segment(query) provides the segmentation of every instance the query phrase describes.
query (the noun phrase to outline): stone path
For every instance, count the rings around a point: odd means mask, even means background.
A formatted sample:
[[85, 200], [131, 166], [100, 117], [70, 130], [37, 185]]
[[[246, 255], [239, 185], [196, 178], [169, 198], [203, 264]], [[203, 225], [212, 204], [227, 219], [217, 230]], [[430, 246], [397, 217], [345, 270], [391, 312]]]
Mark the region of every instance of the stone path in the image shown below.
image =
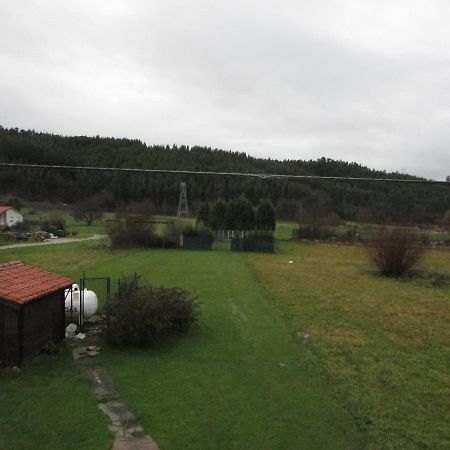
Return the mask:
[[159, 450], [157, 444], [147, 435], [135, 416], [121, 398], [116, 390], [112, 379], [104, 368], [97, 363], [96, 358], [87, 356], [86, 352], [89, 346], [78, 346], [73, 349], [73, 359], [79, 363], [83, 373], [89, 384], [98, 402], [98, 407], [108, 418], [110, 423], [109, 428], [115, 435], [115, 439], [113, 445], [113, 450]]
[[19, 248], [49, 245], [66, 244], [71, 243], [92, 240], [99, 240], [107, 238], [107, 235], [101, 235], [97, 234], [87, 238], [61, 238], [44, 241], [45, 242], [32, 243], [10, 244], [11, 245], [0, 246], [0, 250], [12, 249]]

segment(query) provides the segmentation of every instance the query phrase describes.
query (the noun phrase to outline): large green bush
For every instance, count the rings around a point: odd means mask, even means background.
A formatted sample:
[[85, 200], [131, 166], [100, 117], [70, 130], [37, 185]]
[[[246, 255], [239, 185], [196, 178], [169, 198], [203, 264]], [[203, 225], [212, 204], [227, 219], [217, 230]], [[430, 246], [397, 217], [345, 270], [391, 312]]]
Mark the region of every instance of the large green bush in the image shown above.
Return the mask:
[[158, 239], [154, 230], [154, 226], [151, 222], [151, 218], [135, 215], [118, 215], [115, 221], [108, 224], [107, 228], [107, 232], [111, 240], [111, 244], [113, 248], [142, 247], [150, 247], [151, 243]]
[[141, 286], [138, 278], [130, 280], [121, 280], [119, 291], [106, 306], [106, 328], [105, 337], [108, 342], [114, 345], [121, 346], [146, 347], [155, 347], [162, 344], [170, 338], [186, 332], [197, 322], [199, 313], [199, 305], [196, 299], [190, 297], [187, 291], [176, 288], [156, 288], [149, 286]]
[[179, 225], [175, 223], [171, 226], [165, 228], [164, 232], [157, 234], [155, 230], [155, 224], [151, 217], [135, 214], [128, 214], [126, 215], [118, 215], [115, 221], [109, 223], [107, 227], [108, 234], [111, 239], [111, 244], [113, 248], [128, 248], [135, 247], [158, 248], [175, 248], [179, 247], [180, 233]]
[[207, 227], [199, 225], [196, 226], [188, 225], [184, 228], [183, 233], [183, 237], [200, 237], [209, 238], [212, 242], [214, 239], [213, 235], [210, 229]]
[[296, 229], [294, 237], [299, 239], [310, 240], [326, 240], [334, 238], [337, 238], [337, 234], [334, 230], [330, 228], [312, 225], [300, 225], [297, 231]]
[[275, 211], [272, 204], [269, 199], [264, 199], [260, 201], [258, 206], [255, 211], [252, 205], [244, 195], [227, 203], [222, 200], [218, 200], [211, 209], [208, 204], [204, 203], [200, 206], [197, 217], [197, 223], [202, 223], [210, 227], [215, 230], [237, 230], [248, 231], [256, 229], [261, 230], [275, 230], [276, 224], [276, 218]]

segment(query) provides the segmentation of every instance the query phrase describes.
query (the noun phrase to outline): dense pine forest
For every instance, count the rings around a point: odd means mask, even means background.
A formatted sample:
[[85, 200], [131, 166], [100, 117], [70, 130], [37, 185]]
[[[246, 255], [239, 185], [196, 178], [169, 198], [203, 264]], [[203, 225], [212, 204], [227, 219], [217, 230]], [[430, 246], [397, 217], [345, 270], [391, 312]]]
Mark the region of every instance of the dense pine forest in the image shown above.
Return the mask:
[[[437, 223], [450, 207], [450, 185], [403, 184], [362, 182], [273, 180], [227, 177], [147, 175], [138, 174], [63, 172], [1, 168], [0, 173], [0, 198], [14, 196], [35, 201], [59, 201], [73, 204], [104, 192], [105, 208], [116, 208], [128, 203], [145, 201], [152, 204], [156, 212], [169, 214], [176, 212], [180, 181], [186, 181], [190, 204], [195, 209], [201, 202], [237, 198], [243, 194], [255, 205], [261, 198], [270, 198], [275, 206], [279, 218], [295, 220], [300, 216], [332, 216], [347, 220], [375, 221], [381, 223]], [[189, 170], [197, 171], [247, 172], [331, 176], [409, 178], [414, 176], [373, 170], [358, 164], [322, 158], [315, 160], [280, 160], [255, 158], [243, 153], [200, 147], [147, 145], [139, 140], [82, 136], [70, 137], [38, 132], [0, 127], [0, 162], [42, 164]]]

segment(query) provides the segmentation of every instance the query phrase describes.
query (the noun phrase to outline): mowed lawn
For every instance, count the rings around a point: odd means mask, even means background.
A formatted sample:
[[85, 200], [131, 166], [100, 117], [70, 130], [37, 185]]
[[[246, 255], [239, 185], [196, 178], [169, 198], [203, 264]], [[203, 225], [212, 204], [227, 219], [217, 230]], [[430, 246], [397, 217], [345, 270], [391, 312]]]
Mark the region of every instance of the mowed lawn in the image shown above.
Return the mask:
[[109, 449], [113, 442], [113, 435], [108, 431], [106, 419], [98, 410], [96, 401], [92, 395], [79, 369], [75, 364], [68, 348], [64, 348], [55, 356], [47, 356], [18, 372], [0, 369], [0, 450], [78, 450]]
[[[426, 277], [397, 280], [386, 279], [375, 275], [362, 247], [327, 244], [284, 242], [278, 244], [279, 253], [274, 255], [232, 253], [228, 251], [194, 252], [151, 250], [109, 251], [105, 242], [84, 242], [58, 246], [28, 248], [0, 253], [0, 262], [17, 259], [78, 279], [85, 269], [87, 276], [110, 275], [114, 278], [138, 271], [149, 284], [188, 288], [203, 303], [200, 325], [188, 335], [157, 351], [122, 351], [104, 348], [100, 359], [115, 378], [121, 392], [146, 429], [164, 450], [173, 449], [443, 449], [450, 448], [450, 285], [450, 251], [444, 250], [428, 251], [420, 269]], [[0, 448], [16, 449], [89, 448], [108, 449], [113, 439], [78, 370], [64, 350], [59, 356], [46, 358], [18, 373], [0, 372]]]
[[[252, 260], [259, 278], [272, 294], [275, 301], [282, 309], [294, 335], [298, 329], [308, 334], [309, 338], [302, 338], [315, 355], [317, 363], [324, 368], [346, 408], [354, 414], [367, 433], [367, 447], [375, 449], [450, 449], [450, 250], [429, 250], [419, 269], [427, 276], [401, 280], [387, 279], [376, 275], [369, 264], [365, 250], [360, 247], [338, 245], [298, 243], [284, 243], [280, 253], [270, 258], [257, 254]], [[439, 278], [446, 278], [446, 283], [439, 282]]]
[[[85, 242], [58, 246], [27, 248], [0, 254], [0, 261], [17, 259], [78, 279], [84, 269], [88, 276], [109, 275], [116, 278], [123, 274], [140, 273], [148, 284], [185, 287], [203, 303], [200, 324], [190, 334], [177, 340], [159, 351], [123, 351], [106, 348], [101, 352], [101, 360], [115, 379], [120, 391], [147, 431], [158, 443], [162, 450], [177, 449], [359, 449], [365, 447], [364, 439], [352, 414], [348, 413], [336, 397], [335, 389], [324, 376], [309, 348], [298, 341], [274, 299], [259, 281], [253, 266], [255, 255], [231, 253], [227, 251], [187, 252], [180, 250], [133, 250], [112, 252], [105, 247], [106, 242]], [[0, 435], [13, 436], [21, 430], [17, 417], [24, 413], [35, 436], [33, 447], [25, 446], [19, 435], [8, 443], [8, 448], [52, 448], [55, 436], [68, 436], [70, 422], [78, 423], [85, 411], [56, 401], [50, 372], [47, 380], [44, 369], [39, 365], [25, 370], [17, 375], [6, 375], [0, 379], [1, 404], [10, 404], [10, 411], [0, 408]], [[96, 449], [109, 448], [110, 442], [104, 419], [80, 383], [79, 372], [63, 353], [56, 362], [65, 368], [57, 379], [58, 397], [85, 405], [90, 424], [88, 428], [77, 428], [69, 442], [87, 442], [90, 436], [104, 431], [103, 437], [97, 437]], [[60, 417], [60, 421], [51, 421], [52, 433], [48, 434], [41, 426], [42, 411], [52, 410]], [[12, 383], [31, 383], [35, 391], [35, 402], [24, 399], [31, 392], [24, 389], [11, 389]], [[73, 380], [81, 391], [73, 390]], [[269, 261], [278, 255], [266, 255]]]

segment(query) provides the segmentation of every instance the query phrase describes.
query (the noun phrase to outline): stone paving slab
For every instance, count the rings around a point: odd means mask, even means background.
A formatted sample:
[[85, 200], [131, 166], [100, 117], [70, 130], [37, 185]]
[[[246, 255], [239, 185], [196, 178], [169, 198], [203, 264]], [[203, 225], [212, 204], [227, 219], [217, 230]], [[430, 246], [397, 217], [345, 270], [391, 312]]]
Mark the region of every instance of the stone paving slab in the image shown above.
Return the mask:
[[111, 401], [99, 404], [98, 406], [110, 420], [114, 424], [118, 423], [126, 427], [137, 424], [137, 420], [134, 415], [123, 402], [115, 400], [117, 401]]
[[131, 441], [123, 438], [117, 437], [116, 438], [113, 444], [113, 450], [159, 450], [156, 444], [150, 437], [147, 436], [142, 438], [134, 439]]
[[112, 379], [103, 367], [97, 365], [95, 366], [86, 366], [82, 367], [85, 376], [88, 382], [96, 397], [100, 401], [106, 399], [110, 399], [118, 397], [118, 394], [115, 388], [114, 383]]
[[95, 362], [96, 357], [89, 357], [86, 352], [87, 346], [78, 346], [73, 349], [73, 355], [74, 359], [80, 366], [87, 381], [99, 403], [98, 404], [99, 409], [107, 416], [110, 422], [109, 428], [115, 435], [115, 439], [113, 445], [113, 450], [159, 450], [157, 444], [146, 434], [144, 429], [138, 422], [136, 417], [122, 400], [116, 390], [112, 379], [104, 368]]

